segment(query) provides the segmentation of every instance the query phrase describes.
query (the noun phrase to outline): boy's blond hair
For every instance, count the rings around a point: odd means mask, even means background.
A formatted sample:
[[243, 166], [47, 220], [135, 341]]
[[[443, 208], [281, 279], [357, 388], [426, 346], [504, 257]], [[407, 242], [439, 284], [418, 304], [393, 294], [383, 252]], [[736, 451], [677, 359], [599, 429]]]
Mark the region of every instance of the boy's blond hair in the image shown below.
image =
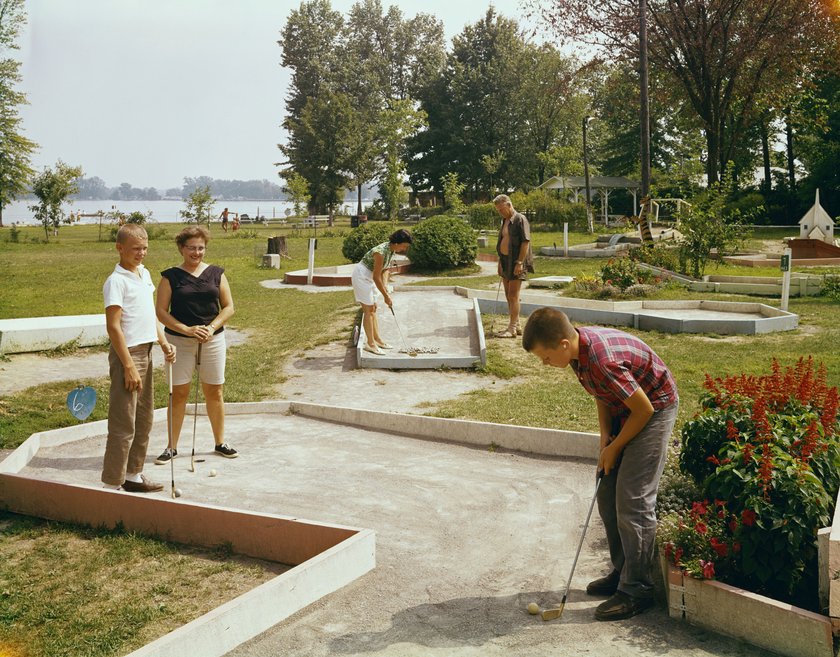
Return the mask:
[[576, 335], [576, 330], [565, 313], [548, 307], [542, 307], [531, 314], [523, 331], [522, 342], [523, 348], [529, 353], [536, 347], [540, 346], [551, 349], [556, 348], [562, 339], [572, 340]]
[[120, 227], [117, 233], [116, 240], [117, 243], [124, 244], [129, 238], [148, 238], [145, 228], [141, 224], [127, 223]]

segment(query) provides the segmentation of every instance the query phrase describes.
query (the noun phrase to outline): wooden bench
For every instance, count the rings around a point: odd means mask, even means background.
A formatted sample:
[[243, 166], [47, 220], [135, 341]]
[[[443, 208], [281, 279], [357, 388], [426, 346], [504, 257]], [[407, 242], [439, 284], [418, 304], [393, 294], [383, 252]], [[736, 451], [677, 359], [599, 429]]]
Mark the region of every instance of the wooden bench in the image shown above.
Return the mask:
[[326, 226], [331, 225], [331, 219], [329, 215], [312, 215], [304, 218], [302, 223], [303, 227], [309, 227]]

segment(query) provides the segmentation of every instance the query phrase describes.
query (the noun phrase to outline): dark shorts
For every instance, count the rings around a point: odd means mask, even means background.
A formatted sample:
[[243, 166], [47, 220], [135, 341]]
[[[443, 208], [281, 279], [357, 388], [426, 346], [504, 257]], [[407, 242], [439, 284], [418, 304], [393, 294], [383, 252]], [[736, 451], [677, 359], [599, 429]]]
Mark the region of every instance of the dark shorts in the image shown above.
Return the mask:
[[502, 277], [506, 280], [519, 280], [523, 281], [527, 280], [527, 272], [525, 266], [523, 265], [518, 276], [513, 273], [515, 266], [515, 258], [511, 255], [504, 256], [500, 255], [499, 259], [501, 266]]

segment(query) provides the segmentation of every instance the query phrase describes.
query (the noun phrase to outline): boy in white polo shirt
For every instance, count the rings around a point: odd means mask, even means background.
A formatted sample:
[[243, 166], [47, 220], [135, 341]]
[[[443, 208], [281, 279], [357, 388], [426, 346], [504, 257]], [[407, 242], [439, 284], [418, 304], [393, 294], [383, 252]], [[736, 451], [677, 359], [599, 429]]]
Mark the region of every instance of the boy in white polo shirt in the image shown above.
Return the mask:
[[109, 488], [144, 493], [162, 490], [164, 485], [153, 482], [142, 474], [154, 415], [151, 351], [153, 341], [159, 343], [168, 362], [175, 362], [175, 349], [166, 339], [157, 322], [153, 298], [154, 288], [150, 275], [142, 263], [148, 250], [148, 237], [141, 225], [127, 223], [118, 230], [116, 247], [121, 260], [103, 286], [107, 331], [110, 339], [109, 362], [111, 379], [108, 418], [108, 433], [101, 480]]

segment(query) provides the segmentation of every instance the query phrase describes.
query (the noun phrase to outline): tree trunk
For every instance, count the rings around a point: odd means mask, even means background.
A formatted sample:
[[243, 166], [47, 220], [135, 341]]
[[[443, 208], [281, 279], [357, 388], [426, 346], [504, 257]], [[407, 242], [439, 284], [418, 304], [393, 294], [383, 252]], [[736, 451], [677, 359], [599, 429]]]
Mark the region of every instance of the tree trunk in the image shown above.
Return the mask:
[[713, 130], [706, 128], [707, 155], [706, 169], [707, 177], [707, 185], [710, 186], [718, 182], [718, 162], [720, 155], [720, 144], [719, 135]]
[[357, 184], [357, 215], [363, 215], [362, 198], [362, 184]]
[[0, 228], [2, 228], [4, 227], [3, 222], [3, 205], [1, 200], [0, 203]]
[[785, 111], [786, 125], [785, 131], [786, 133], [786, 148], [788, 171], [789, 183], [791, 191], [795, 190], [796, 184], [795, 161], [793, 147], [793, 133], [789, 111]]
[[639, 19], [640, 23], [639, 40], [640, 103], [640, 146], [641, 168], [641, 196], [648, 196], [650, 192], [650, 180], [651, 176], [650, 163], [650, 134], [649, 103], [649, 91], [647, 27], [647, 0], [639, 0]]
[[769, 194], [772, 190], [771, 166], [769, 142], [769, 132], [766, 120], [762, 120], [760, 126], [764, 175], [763, 190], [765, 194]]

